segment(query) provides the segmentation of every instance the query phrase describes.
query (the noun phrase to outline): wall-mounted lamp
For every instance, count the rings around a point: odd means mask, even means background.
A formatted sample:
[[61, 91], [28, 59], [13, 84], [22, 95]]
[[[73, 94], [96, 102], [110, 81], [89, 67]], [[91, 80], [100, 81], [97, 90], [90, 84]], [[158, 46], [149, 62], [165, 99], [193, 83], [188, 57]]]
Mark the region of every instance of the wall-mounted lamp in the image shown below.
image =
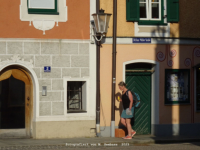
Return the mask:
[[[96, 14], [92, 14], [92, 15], [94, 19], [94, 23], [92, 22], [91, 21], [92, 26], [93, 26], [94, 35], [93, 35], [97, 42], [96, 43], [97, 48], [96, 51], [96, 56], [97, 60], [96, 65], [97, 76], [96, 89], [96, 131], [97, 136], [100, 136], [100, 50], [101, 42], [100, 42], [107, 32], [110, 19], [111, 15], [111, 14], [104, 13], [104, 10], [99, 10], [100, 3], [99, 0], [96, 0]], [[94, 44], [93, 40], [91, 43], [93, 42]], [[93, 33], [92, 31], [91, 33]], [[93, 25], [94, 24], [94, 27]]]
[[47, 96], [47, 86], [42, 86], [42, 96]]
[[[110, 19], [110, 18], [112, 14], [104, 13], [104, 10], [102, 9], [98, 11], [100, 12], [96, 14], [92, 14], [92, 15], [94, 19], [95, 29], [96, 33], [97, 34], [93, 35], [97, 41], [101, 41], [103, 37], [107, 32]], [[97, 39], [97, 36], [100, 36], [100, 39]]]

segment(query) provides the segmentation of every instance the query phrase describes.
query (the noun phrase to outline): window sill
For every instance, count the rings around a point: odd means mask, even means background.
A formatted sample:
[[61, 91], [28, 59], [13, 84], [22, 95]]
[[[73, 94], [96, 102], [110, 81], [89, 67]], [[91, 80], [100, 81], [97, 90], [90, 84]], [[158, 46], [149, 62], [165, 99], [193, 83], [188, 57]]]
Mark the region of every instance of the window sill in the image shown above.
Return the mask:
[[[155, 24], [154, 22], [154, 25], [148, 23], [146, 23], [150, 21], [146, 21], [145, 20], [145, 24], [142, 24], [141, 23], [142, 22], [135, 22], [135, 27], [134, 25], [135, 31], [134, 29], [135, 33], [135, 36], [140, 37], [169, 37], [170, 35], [170, 24], [160, 25], [162, 24]], [[144, 23], [144, 21], [142, 21], [143, 23]], [[139, 26], [139, 23], [140, 23], [140, 24]]]
[[87, 113], [87, 111], [81, 110], [68, 110], [67, 113]]
[[59, 12], [28, 12], [28, 14], [37, 14], [40, 15], [38, 14], [45, 15], [59, 15]]

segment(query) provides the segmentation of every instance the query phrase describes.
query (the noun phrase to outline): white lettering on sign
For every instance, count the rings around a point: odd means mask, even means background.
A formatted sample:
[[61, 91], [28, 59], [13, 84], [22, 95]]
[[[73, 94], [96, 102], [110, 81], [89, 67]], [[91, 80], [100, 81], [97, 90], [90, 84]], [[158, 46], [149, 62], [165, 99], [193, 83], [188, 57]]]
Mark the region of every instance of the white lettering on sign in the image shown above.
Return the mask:
[[55, 9], [55, 0], [29, 0], [29, 8], [35, 8], [38, 9], [36, 8], [43, 9]]
[[51, 72], [51, 67], [49, 66], [45, 66], [44, 68], [44, 72]]
[[151, 43], [151, 38], [133, 38], [133, 43]]

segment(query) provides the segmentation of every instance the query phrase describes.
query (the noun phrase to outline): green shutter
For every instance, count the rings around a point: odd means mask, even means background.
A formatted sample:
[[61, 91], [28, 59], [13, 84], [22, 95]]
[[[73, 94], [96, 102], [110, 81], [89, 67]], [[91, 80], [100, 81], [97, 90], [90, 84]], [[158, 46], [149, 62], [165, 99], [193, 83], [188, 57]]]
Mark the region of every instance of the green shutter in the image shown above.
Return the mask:
[[139, 0], [126, 0], [126, 20], [129, 21], [139, 21]]
[[167, 0], [167, 22], [179, 22], [179, 0]]

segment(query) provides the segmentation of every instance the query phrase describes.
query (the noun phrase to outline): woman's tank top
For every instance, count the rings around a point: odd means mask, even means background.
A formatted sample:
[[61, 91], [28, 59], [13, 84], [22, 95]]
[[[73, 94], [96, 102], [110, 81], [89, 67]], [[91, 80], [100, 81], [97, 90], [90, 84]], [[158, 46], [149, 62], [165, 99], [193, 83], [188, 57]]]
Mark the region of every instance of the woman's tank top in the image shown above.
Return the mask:
[[128, 95], [126, 93], [128, 92], [126, 92], [122, 95], [122, 100], [124, 110], [125, 109], [129, 108], [130, 102]]

